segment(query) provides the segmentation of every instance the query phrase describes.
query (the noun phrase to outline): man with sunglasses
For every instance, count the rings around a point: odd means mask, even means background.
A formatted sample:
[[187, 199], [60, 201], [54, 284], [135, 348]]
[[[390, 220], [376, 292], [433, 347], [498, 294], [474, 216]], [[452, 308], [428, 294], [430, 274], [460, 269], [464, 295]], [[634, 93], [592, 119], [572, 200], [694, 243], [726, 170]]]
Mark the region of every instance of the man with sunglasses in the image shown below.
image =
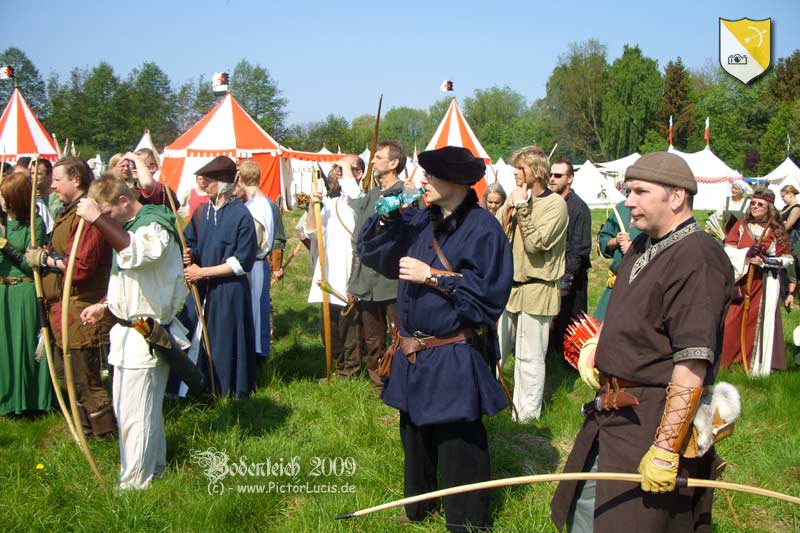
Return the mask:
[[556, 350], [560, 349], [565, 330], [572, 318], [587, 311], [588, 285], [588, 269], [591, 268], [590, 255], [592, 243], [591, 228], [591, 214], [587, 205], [571, 188], [574, 177], [573, 164], [568, 160], [564, 159], [551, 164], [550, 176], [548, 186], [551, 191], [560, 195], [566, 201], [569, 220], [567, 230], [565, 260], [566, 258], [565, 271], [560, 285], [561, 303], [559, 314], [555, 318], [552, 325], [550, 343]]

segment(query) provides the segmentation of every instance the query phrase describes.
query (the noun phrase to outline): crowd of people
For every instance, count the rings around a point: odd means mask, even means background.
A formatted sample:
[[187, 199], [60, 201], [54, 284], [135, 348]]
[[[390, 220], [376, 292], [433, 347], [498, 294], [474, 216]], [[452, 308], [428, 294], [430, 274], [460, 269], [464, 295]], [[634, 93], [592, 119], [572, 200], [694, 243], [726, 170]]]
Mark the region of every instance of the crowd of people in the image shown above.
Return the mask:
[[[482, 419], [511, 406], [513, 419], [521, 424], [541, 417], [547, 355], [558, 352], [571, 320], [588, 312], [588, 274], [593, 241], [590, 209], [572, 189], [574, 169], [570, 160], [551, 161], [538, 146], [522, 147], [511, 156], [517, 184], [513, 192], [491, 183], [480, 201], [471, 187], [485, 175], [485, 164], [464, 148], [446, 147], [421, 153], [423, 197], [401, 178], [407, 158], [406, 148], [396, 140], [378, 143], [368, 176], [365, 160], [343, 155], [305, 203], [306, 212], [296, 227], [312, 258], [308, 303], [329, 299], [330, 350], [337, 380], [366, 376], [386, 404], [399, 410], [406, 495], [490, 479], [488, 440]], [[53, 391], [41, 346], [33, 269], [42, 272], [45, 320], [53, 333], [55, 375], [64, 384], [64, 351], [70, 351], [83, 433], [120, 440], [120, 489], [142, 489], [163, 473], [167, 459], [162, 405], [166, 394], [185, 395], [194, 382], [168, 362], [183, 358], [202, 372], [205, 392], [245, 398], [256, 389], [256, 368], [268, 361], [272, 330], [270, 285], [281, 277], [286, 236], [279, 207], [261, 192], [258, 163], [218, 156], [196, 172], [196, 186], [180, 199], [160, 179], [157, 155], [142, 150], [112, 156], [108, 172], [97, 178], [80, 158], [21, 160], [0, 181], [2, 220], [0, 253], [0, 335], [10, 340], [0, 347], [0, 414], [15, 416], [51, 410]], [[713, 384], [719, 366], [741, 363], [752, 376], [787, 368], [779, 306], [793, 305], [800, 240], [800, 205], [791, 186], [780, 191], [787, 208], [778, 213], [773, 192], [736, 182], [720, 213], [728, 231], [722, 245], [700, 229], [691, 212], [697, 184], [687, 164], [673, 154], [658, 152], [643, 156], [626, 172], [627, 199], [616, 206], [596, 237], [600, 252], [611, 260], [606, 286], [594, 315], [604, 323], [600, 334], [580, 352], [581, 376], [598, 392], [565, 467], [567, 471], [639, 471], [644, 478], [638, 488], [612, 483], [561, 483], [553, 500], [553, 521], [574, 531], [611, 530], [627, 519], [642, 531], [689, 527], [698, 512], [710, 513], [710, 490], [674, 488], [678, 473], [711, 478], [718, 459], [712, 451], [693, 460], [681, 456], [702, 389]], [[444, 498], [448, 529], [459, 532], [488, 525], [488, 492], [478, 491]], [[74, 250], [75, 262], [68, 308], [69, 346], [61, 345], [67, 258]], [[405, 508], [409, 520], [423, 520], [438, 505], [423, 501]], [[504, 386], [503, 365], [514, 354], [513, 394]], [[32, 174], [37, 188], [36, 217], [31, 221]], [[153, 341], [154, 331], [168, 333], [167, 349]], [[76, 248], [76, 228], [82, 219], [86, 227]], [[111, 373], [111, 394], [103, 383], [103, 369]]]

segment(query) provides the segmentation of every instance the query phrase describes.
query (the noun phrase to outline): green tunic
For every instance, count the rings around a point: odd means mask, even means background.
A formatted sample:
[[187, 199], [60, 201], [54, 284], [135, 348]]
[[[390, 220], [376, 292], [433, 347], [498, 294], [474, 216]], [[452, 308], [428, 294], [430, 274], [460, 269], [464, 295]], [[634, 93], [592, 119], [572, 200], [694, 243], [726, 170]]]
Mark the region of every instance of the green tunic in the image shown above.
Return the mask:
[[[0, 345], [0, 413], [5, 414], [13, 413], [20, 414], [26, 411], [47, 410], [51, 409], [52, 391], [46, 359], [36, 363], [34, 356], [38, 333], [38, 318], [34, 284], [33, 281], [24, 281], [13, 285], [0, 284], [0, 339], [5, 339]], [[9, 218], [6, 230], [6, 237], [11, 245], [22, 252], [30, 246], [30, 231], [28, 226]], [[17, 266], [0, 253], [0, 276], [7, 278], [30, 277], [32, 273], [26, 264], [23, 268]], [[44, 225], [42, 219], [37, 216], [36, 221], [37, 244], [41, 245], [44, 240]]]
[[[615, 274], [620, 263], [623, 257], [621, 250], [617, 248], [612, 251], [607, 248], [609, 241], [617, 235], [621, 230], [617, 221], [614, 213], [612, 213], [601, 228], [598, 236], [600, 249], [603, 256], [612, 259], [609, 269]], [[620, 201], [616, 207], [618, 212], [623, 221], [627, 226], [626, 230], [630, 235], [631, 241], [639, 235], [640, 231], [630, 223], [630, 210], [624, 205], [625, 201]], [[604, 320], [606, 311], [611, 294], [612, 289], [607, 286], [600, 298], [594, 316], [601, 322]]]

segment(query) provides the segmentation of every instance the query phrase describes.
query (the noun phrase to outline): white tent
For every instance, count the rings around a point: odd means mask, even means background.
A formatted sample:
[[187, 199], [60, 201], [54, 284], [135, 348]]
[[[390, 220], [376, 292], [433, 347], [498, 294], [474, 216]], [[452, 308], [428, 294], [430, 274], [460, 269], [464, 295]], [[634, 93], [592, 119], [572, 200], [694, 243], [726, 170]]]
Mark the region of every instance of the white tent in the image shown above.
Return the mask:
[[572, 185], [574, 192], [588, 205], [590, 209], [597, 208], [604, 208], [610, 205], [615, 205], [625, 198], [616, 187], [614, 180], [604, 175], [588, 160], [575, 173]]
[[701, 210], [715, 210], [720, 207], [730, 192], [730, 183], [742, 178], [741, 174], [727, 165], [712, 152], [708, 146], [702, 150], [692, 153], [687, 153], [676, 150], [671, 145], [668, 151], [681, 157], [686, 161], [693, 173], [698, 184], [698, 191], [694, 199], [693, 208]]
[[618, 181], [624, 180], [624, 175], [627, 168], [636, 162], [641, 156], [637, 151], [625, 157], [604, 163], [597, 163], [596, 165], [602, 173], [607, 171], [615, 174]]
[[793, 185], [796, 189], [800, 190], [800, 169], [788, 156], [780, 165], [764, 177], [770, 190], [774, 191], [776, 196], [776, 205], [779, 209], [783, 207], [783, 202], [780, 196], [780, 189], [787, 185]]
[[508, 196], [516, 187], [516, 180], [513, 166], [508, 164], [501, 158], [493, 165], [493, 168], [496, 173], [498, 183], [502, 186]]

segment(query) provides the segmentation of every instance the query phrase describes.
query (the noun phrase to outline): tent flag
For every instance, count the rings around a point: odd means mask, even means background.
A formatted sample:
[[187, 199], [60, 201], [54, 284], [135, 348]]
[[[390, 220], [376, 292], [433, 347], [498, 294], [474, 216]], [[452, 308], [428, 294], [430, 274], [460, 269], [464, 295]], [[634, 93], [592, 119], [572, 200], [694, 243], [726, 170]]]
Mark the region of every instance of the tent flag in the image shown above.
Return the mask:
[[707, 146], [711, 145], [710, 144], [710, 117], [707, 117], [705, 123], [705, 127], [704, 138]]
[[673, 119], [672, 115], [670, 115], [669, 120], [669, 145], [672, 146], [673, 144]]

